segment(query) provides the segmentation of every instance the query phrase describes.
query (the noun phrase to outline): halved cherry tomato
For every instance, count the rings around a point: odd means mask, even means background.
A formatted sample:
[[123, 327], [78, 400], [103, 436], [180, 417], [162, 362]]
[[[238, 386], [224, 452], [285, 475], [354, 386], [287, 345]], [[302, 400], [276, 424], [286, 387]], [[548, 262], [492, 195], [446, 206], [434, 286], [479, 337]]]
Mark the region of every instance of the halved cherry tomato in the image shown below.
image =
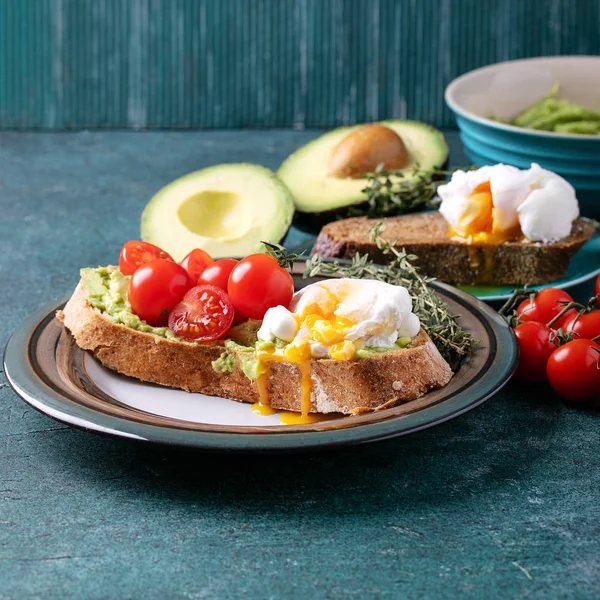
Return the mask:
[[570, 317], [569, 318], [564, 325], [565, 332], [572, 332], [581, 338], [590, 340], [600, 335], [600, 310], [595, 310], [588, 313], [584, 313], [580, 315], [577, 313]]
[[[564, 309], [564, 302], [573, 302], [572, 297], [566, 292], [562, 290], [554, 288], [545, 288], [537, 293], [533, 300], [529, 299], [524, 300], [517, 308], [517, 313], [521, 321], [532, 321], [547, 324]], [[566, 313], [556, 322], [552, 325], [553, 329], [557, 329], [563, 326], [566, 320], [577, 311], [574, 308]]]
[[231, 326], [234, 318], [234, 306], [227, 294], [221, 289], [211, 285], [200, 285], [193, 288], [187, 292], [182, 301], [177, 304], [170, 312], [168, 322], [169, 326], [177, 335], [197, 341], [211, 341], [221, 338]]
[[554, 390], [565, 399], [571, 402], [584, 402], [600, 395], [600, 345], [586, 339], [575, 339], [556, 349], [548, 360], [547, 371], [549, 382]]
[[192, 279], [197, 282], [200, 276], [206, 268], [214, 263], [214, 259], [206, 252], [202, 249], [196, 248], [189, 253], [180, 263], [182, 267], [184, 267]]
[[525, 322], [517, 326], [514, 331], [517, 338], [519, 349], [519, 363], [514, 377], [522, 382], [535, 383], [546, 381], [546, 367], [548, 359], [556, 349], [556, 346], [551, 342], [550, 337], [552, 332], [550, 328], [543, 324], [536, 322]]
[[[225, 291], [228, 289], [228, 282], [230, 274], [239, 261], [232, 259], [221, 259], [216, 261], [205, 270], [198, 279], [198, 285], [207, 284], [213, 285]], [[237, 324], [248, 319], [236, 306], [233, 323]]]
[[169, 311], [183, 298], [187, 291], [193, 287], [195, 282], [191, 279], [185, 269], [171, 260], [159, 258], [151, 261], [139, 267], [133, 274], [129, 284], [128, 298], [134, 313], [152, 326], [163, 326], [167, 324]]
[[130, 240], [123, 245], [119, 259], [119, 269], [123, 275], [131, 275], [143, 264], [145, 264], [157, 258], [173, 261], [172, 257], [157, 246], [146, 242], [134, 240]]
[[255, 319], [262, 319], [269, 308], [279, 305], [288, 308], [294, 291], [293, 279], [289, 272], [280, 267], [276, 260], [267, 254], [253, 254], [241, 260], [231, 272], [228, 285], [228, 293], [236, 308], [249, 317]]
[[239, 261], [232, 259], [221, 259], [216, 261], [205, 270], [200, 276], [198, 281], [198, 285], [206, 284], [213, 285], [223, 290], [227, 291], [229, 277], [233, 269], [238, 263]]

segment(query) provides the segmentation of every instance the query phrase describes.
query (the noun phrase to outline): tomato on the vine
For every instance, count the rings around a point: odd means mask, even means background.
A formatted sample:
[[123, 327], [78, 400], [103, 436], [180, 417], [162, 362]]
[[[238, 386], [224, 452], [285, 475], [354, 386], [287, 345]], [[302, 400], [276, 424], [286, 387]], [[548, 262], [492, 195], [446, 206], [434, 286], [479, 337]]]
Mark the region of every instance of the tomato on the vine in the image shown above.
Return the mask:
[[565, 399], [571, 402], [584, 402], [600, 395], [600, 345], [586, 339], [575, 339], [556, 349], [550, 357], [547, 366], [547, 375], [552, 388]]
[[590, 340], [600, 335], [600, 310], [595, 310], [587, 313], [580, 314], [576, 313], [573, 315], [565, 322], [564, 327], [565, 332], [571, 332], [582, 338]]
[[123, 275], [131, 276], [140, 266], [158, 258], [169, 260], [173, 262], [172, 257], [160, 248], [152, 244], [146, 242], [135, 240], [130, 240], [123, 245], [119, 259], [119, 269]]
[[552, 353], [556, 350], [556, 346], [552, 343], [551, 338], [552, 332], [550, 328], [543, 324], [531, 321], [522, 323], [515, 328], [514, 332], [518, 342], [519, 350], [519, 360], [517, 370], [515, 374], [516, 379], [524, 382], [533, 383], [537, 383], [545, 381], [546, 377], [546, 368], [547, 362]]
[[291, 301], [294, 290], [293, 278], [289, 272], [282, 268], [274, 258], [266, 254], [253, 254], [243, 259], [234, 267], [229, 278], [228, 293], [235, 306], [244, 314], [253, 319], [262, 319], [269, 308], [280, 305], [287, 308]]
[[[538, 292], [536, 296], [532, 299], [528, 298], [520, 303], [517, 309], [517, 315], [521, 321], [532, 321], [547, 324], [563, 310], [566, 303], [573, 302], [573, 298], [566, 292], [562, 290], [554, 288], [545, 288]], [[556, 329], [560, 328], [569, 317], [576, 312], [574, 308], [565, 313], [552, 327]]]
[[157, 258], [139, 267], [133, 274], [129, 283], [128, 298], [134, 313], [141, 319], [153, 326], [163, 326], [167, 324], [169, 312], [195, 284], [183, 267], [168, 259]]
[[234, 318], [234, 306], [226, 292], [216, 286], [208, 285], [200, 285], [193, 288], [187, 292], [182, 301], [177, 304], [170, 312], [168, 321], [169, 327], [178, 335], [196, 341], [206, 342], [221, 338], [231, 326]]
[[194, 282], [197, 282], [202, 273], [211, 265], [214, 263], [214, 259], [206, 252], [200, 248], [196, 248], [189, 253], [180, 263], [182, 267], [186, 270]]

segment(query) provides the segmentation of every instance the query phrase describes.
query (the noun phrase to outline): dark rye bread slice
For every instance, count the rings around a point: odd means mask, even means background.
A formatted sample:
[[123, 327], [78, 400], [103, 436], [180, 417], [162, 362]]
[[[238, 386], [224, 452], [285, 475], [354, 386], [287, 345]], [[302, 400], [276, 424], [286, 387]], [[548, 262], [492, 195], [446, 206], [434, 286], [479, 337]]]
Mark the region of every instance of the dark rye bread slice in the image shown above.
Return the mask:
[[[235, 368], [229, 372], [216, 372], [210, 364], [227, 350], [220, 343], [196, 344], [168, 340], [150, 333], [144, 333], [114, 322], [99, 310], [88, 304], [79, 285], [62, 311], [58, 311], [57, 317], [71, 333], [79, 347], [92, 352], [104, 366], [120, 373], [145, 381], [194, 392], [200, 392], [246, 402], [257, 402], [259, 398], [256, 382], [247, 378], [240, 366], [239, 356], [251, 354], [236, 352]], [[431, 389], [447, 384], [452, 376], [452, 371], [426, 333], [422, 329], [407, 348], [353, 361], [311, 360], [311, 412], [354, 414], [375, 410], [418, 398]], [[301, 412], [300, 391], [301, 375], [297, 366], [287, 363], [271, 362], [269, 366], [267, 390], [270, 404], [274, 409]]]
[[383, 221], [386, 227], [383, 237], [418, 257], [416, 263], [424, 274], [450, 283], [466, 285], [532, 285], [548, 283], [563, 276], [572, 257], [594, 233], [594, 225], [581, 218], [575, 220], [570, 237], [554, 243], [508, 242], [499, 245], [462, 243], [449, 238], [447, 221], [437, 211], [382, 219], [353, 218], [333, 222], [323, 227], [314, 245], [313, 252], [323, 257], [340, 258], [350, 258], [357, 253], [368, 254], [375, 262], [385, 262], [389, 260], [370, 239], [369, 229], [377, 221]]

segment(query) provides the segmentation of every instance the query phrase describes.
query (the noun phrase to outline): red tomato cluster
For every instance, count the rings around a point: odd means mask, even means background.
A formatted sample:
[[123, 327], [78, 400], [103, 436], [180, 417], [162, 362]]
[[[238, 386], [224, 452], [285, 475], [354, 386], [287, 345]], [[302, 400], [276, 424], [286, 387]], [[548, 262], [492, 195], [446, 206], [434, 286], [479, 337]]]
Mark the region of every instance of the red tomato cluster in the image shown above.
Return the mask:
[[531, 383], [540, 383], [548, 380], [553, 389], [563, 398], [574, 403], [583, 402], [600, 396], [600, 309], [600, 275], [595, 283], [595, 296], [586, 307], [576, 308], [570, 295], [562, 290], [548, 288], [521, 302], [516, 311], [519, 323], [514, 330], [520, 350], [519, 364], [515, 375], [517, 379]]
[[128, 298], [134, 313], [153, 326], [169, 326], [177, 335], [196, 341], [212, 341], [223, 337], [232, 324], [251, 318], [262, 319], [269, 308], [279, 305], [289, 306], [294, 290], [292, 276], [272, 257], [265, 254], [253, 254], [239, 261], [232, 259], [215, 260], [202, 249], [194, 249], [178, 264], [163, 250], [149, 243], [133, 240], [125, 243], [120, 253], [119, 268], [124, 275], [131, 276], [128, 292]]

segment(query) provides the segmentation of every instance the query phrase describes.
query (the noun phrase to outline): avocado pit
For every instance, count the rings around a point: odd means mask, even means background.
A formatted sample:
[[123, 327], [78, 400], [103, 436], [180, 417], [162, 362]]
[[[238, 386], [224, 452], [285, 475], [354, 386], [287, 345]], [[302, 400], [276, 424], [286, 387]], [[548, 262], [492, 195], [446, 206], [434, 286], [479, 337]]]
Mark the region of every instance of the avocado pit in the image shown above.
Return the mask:
[[177, 212], [179, 221], [191, 232], [204, 238], [209, 238], [227, 241], [238, 239], [244, 236], [251, 227], [252, 222], [247, 209], [247, 205], [239, 195], [231, 192], [215, 191], [206, 190], [188, 197], [180, 205]]
[[332, 176], [339, 178], [362, 178], [369, 173], [374, 173], [379, 165], [388, 170], [396, 170], [404, 168], [410, 163], [411, 157], [401, 137], [394, 130], [379, 124], [367, 124], [356, 129], [343, 138], [334, 149], [331, 155], [329, 163], [329, 171]]

